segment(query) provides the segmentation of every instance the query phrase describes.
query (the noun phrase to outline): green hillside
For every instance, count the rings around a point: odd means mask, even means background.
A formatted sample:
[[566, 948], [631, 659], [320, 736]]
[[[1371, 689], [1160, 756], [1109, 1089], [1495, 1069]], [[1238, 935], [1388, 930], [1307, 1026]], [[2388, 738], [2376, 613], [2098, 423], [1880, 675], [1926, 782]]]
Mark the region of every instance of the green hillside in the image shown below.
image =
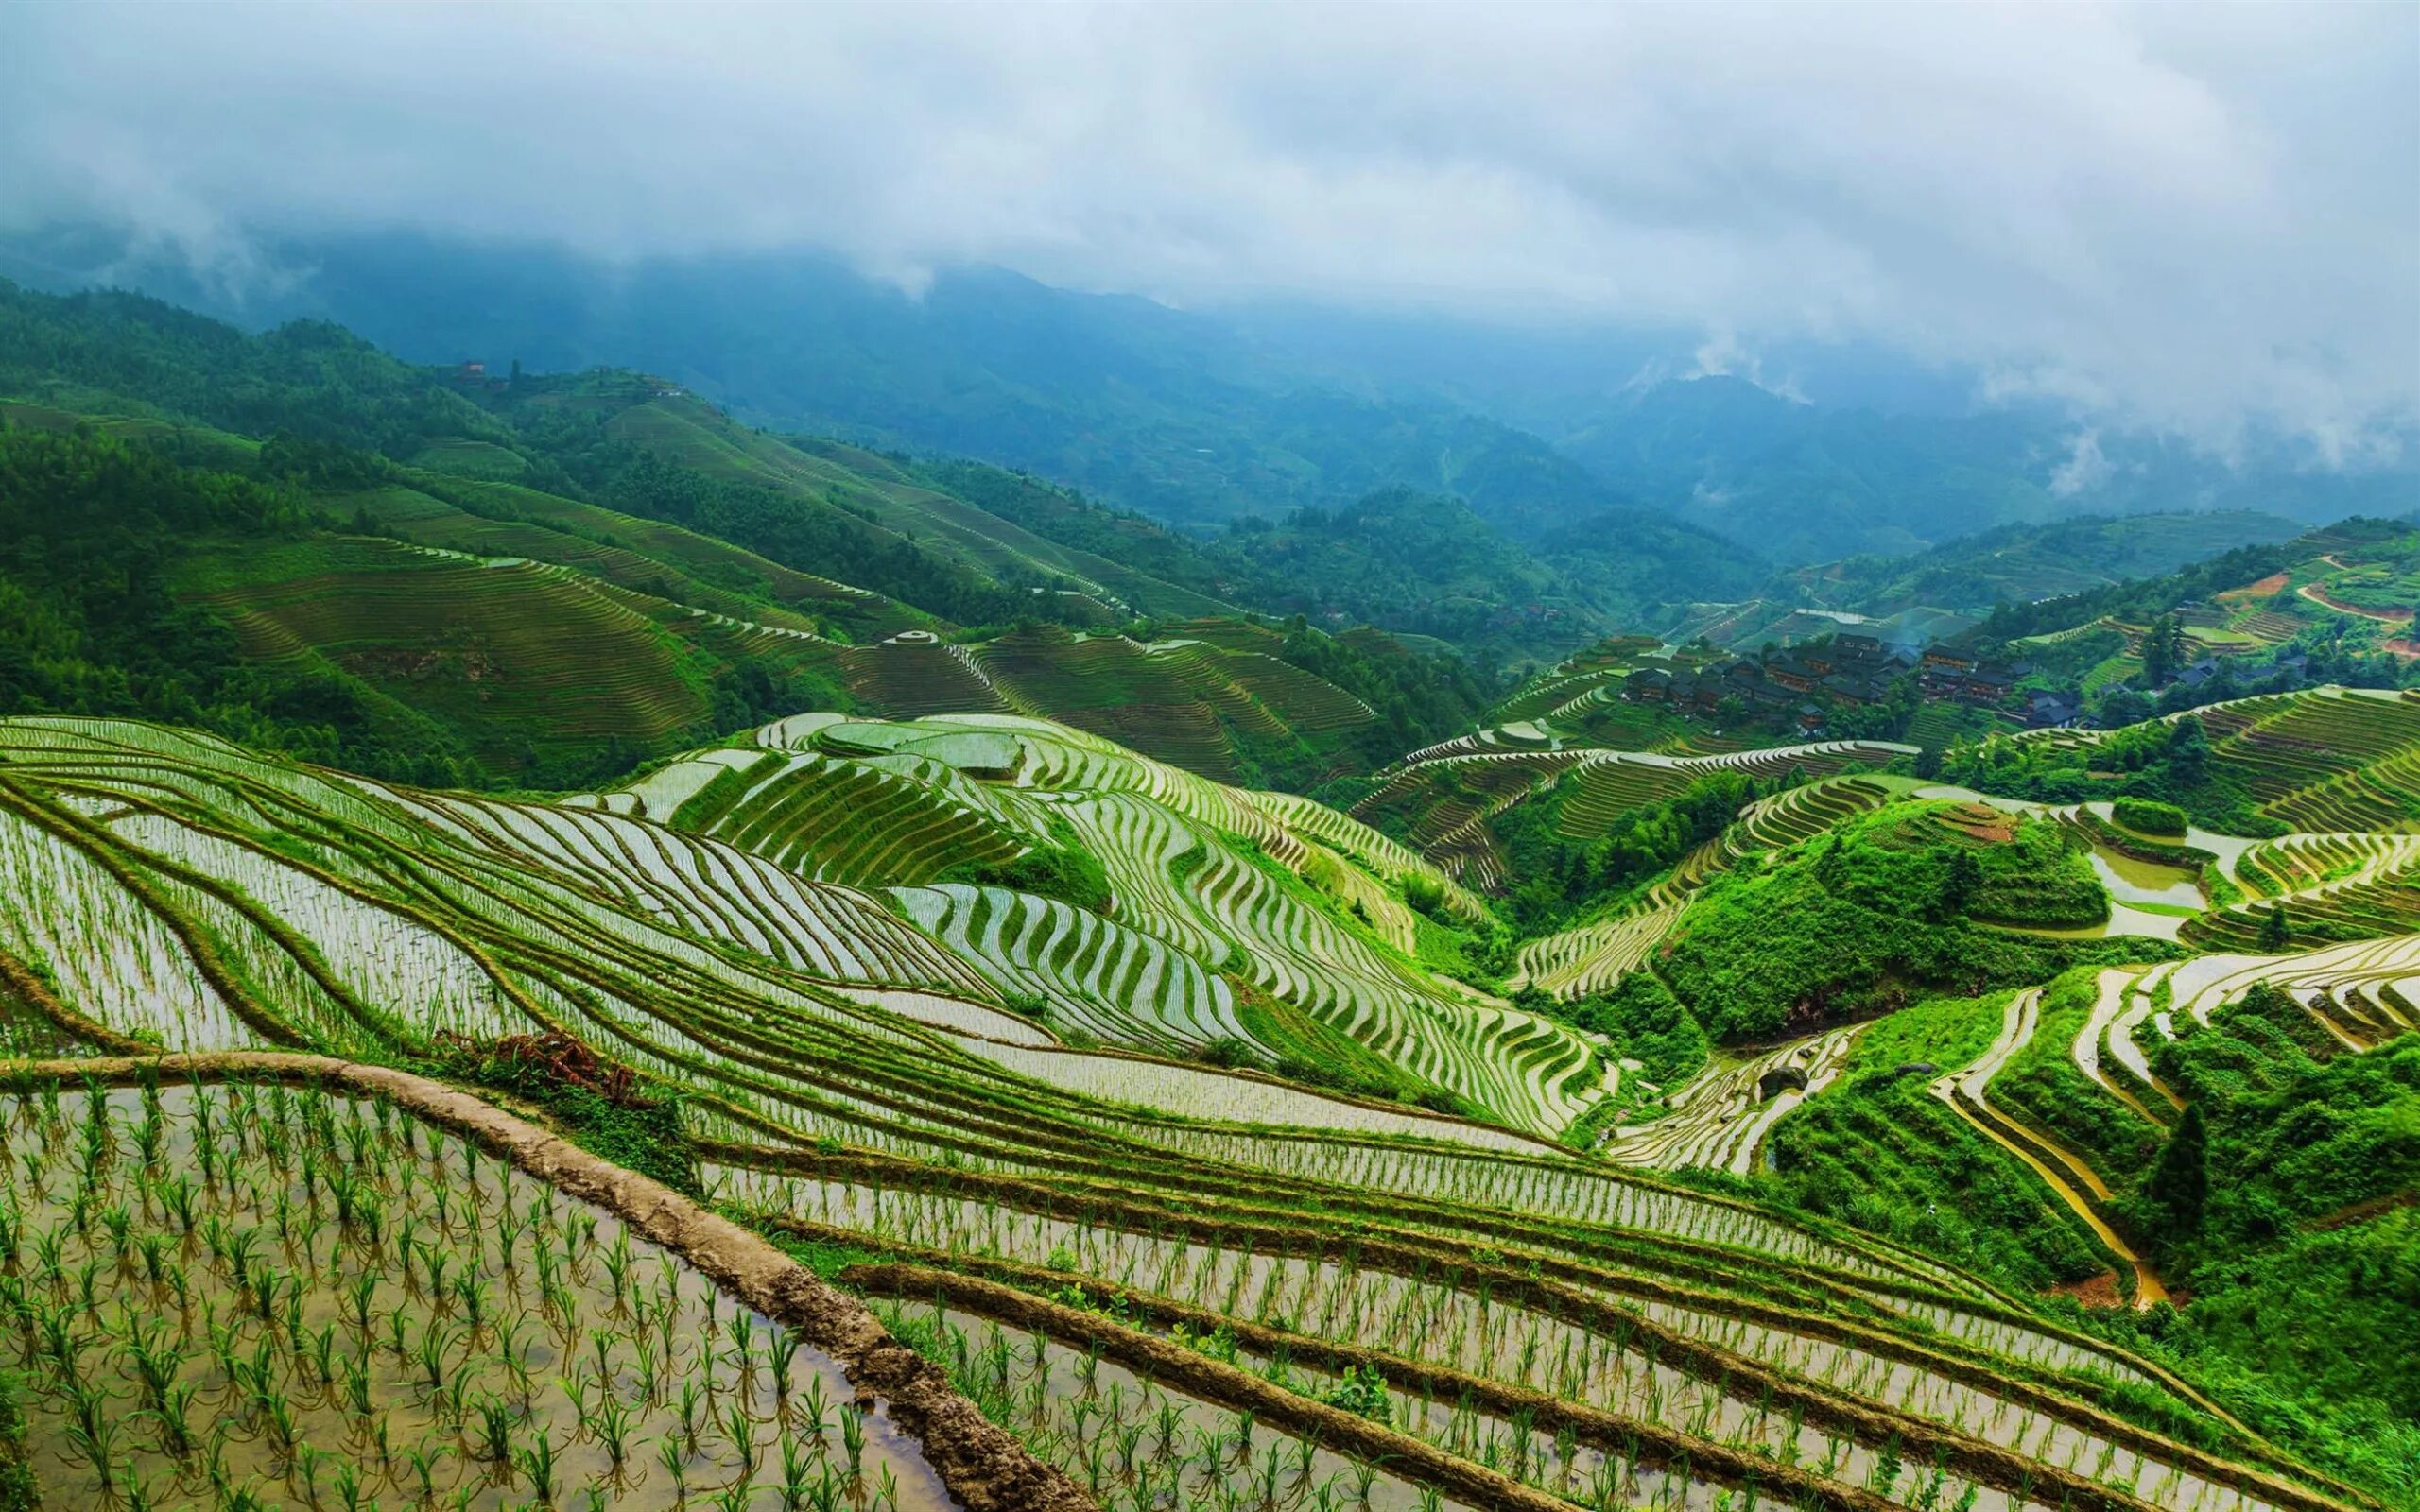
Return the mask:
[[[1893, 801], [1893, 780], [1844, 775], [1720, 806], [1668, 947], [1610, 991], [1509, 1001], [1449, 976], [1495, 928], [1489, 907], [1400, 843], [1306, 799], [1220, 785], [1075, 730], [1006, 713], [890, 722], [799, 715], [554, 805], [361, 782], [144, 723], [19, 718], [0, 730], [0, 955], [13, 1043], [46, 1054], [169, 1053], [161, 1079], [245, 1082], [270, 1050], [412, 1067], [491, 1091], [681, 1186], [700, 1160], [723, 1211], [866, 1300], [1041, 1462], [1084, 1473], [1080, 1439], [1002, 1400], [977, 1345], [960, 1359], [949, 1332], [1011, 1321], [1055, 1349], [1149, 1366], [1181, 1410], [1252, 1412], [1270, 1443], [1316, 1432], [1415, 1487], [1483, 1493], [1492, 1506], [1585, 1491], [1543, 1425], [1629, 1471], [1720, 1490], [1784, 1485], [1823, 1507], [2060, 1487], [2071, 1506], [2191, 1509], [2204, 1480], [2310, 1512], [2393, 1495], [2395, 1399], [2308, 1354], [2264, 1358], [2241, 1318], [2284, 1305], [2349, 1337], [2393, 1337], [2409, 1304], [2353, 1291], [2358, 1267], [2400, 1252], [2396, 1163], [2402, 1000], [2372, 984], [2409, 970], [2409, 937], [2354, 955], [2186, 959], [2172, 945], [2024, 937], [2107, 906], [2089, 829], [1958, 800]], [[2280, 1246], [2208, 1198], [2187, 1230], [2169, 1111], [2135, 1135], [2110, 1121], [2172, 1095], [2204, 1112], [2210, 1150], [2248, 1149], [2294, 1182], [2275, 1096], [2320, 1097], [2358, 1117], [2325, 1158], [2362, 1173], [2293, 1200], [2383, 1218]], [[1765, 999], [1870, 1012], [1977, 971], [2019, 983], [1960, 1019], [1928, 1003], [1879, 1021], [1784, 1015], [1798, 1037], [1709, 1055], [1704, 1037], [1759, 1032]], [[2263, 998], [2276, 1070], [2240, 1092], [2212, 1034], [2256, 1035], [2231, 984], [2280, 974], [2332, 984], [2329, 1015]], [[1860, 979], [1845, 919], [1778, 893], [1810, 889], [1943, 933]], [[2113, 1267], [2136, 1298], [2188, 1274], [2211, 1311], [2096, 1312], [2034, 1289]], [[2035, 1159], [2050, 1173], [2031, 1247], [1926, 1248], [2005, 1218]], [[1647, 1347], [1694, 1399], [1740, 1414], [1738, 1438], [1579, 1352], [1610, 1361]], [[1416, 1404], [1443, 1378], [1471, 1416], [1539, 1436], [1525, 1459], [1494, 1455]], [[2001, 1441], [1922, 1411], [1923, 1391], [1958, 1390], [2042, 1426]], [[2033, 1097], [2035, 1061], [2084, 1023], [2117, 1049]], [[2146, 1162], [2097, 1206], [2049, 1148], [2100, 1151]], [[1547, 1366], [1471, 1335], [1483, 1311], [1495, 1328], [1571, 1330]], [[2331, 1280], [2284, 1301], [2214, 1254], [2260, 1267], [2324, 1264]], [[34, 1357], [36, 1438], [64, 1444], [60, 1366]], [[2156, 1022], [2099, 994], [2164, 957]], [[599, 1069], [533, 1077], [524, 1046], [593, 1046]], [[1915, 1103], [1884, 1061], [1977, 1066]], [[1188, 1341], [1234, 1336], [1236, 1367], [1167, 1373]], [[1813, 1457], [1790, 1458], [1768, 1397], [1822, 1430]], [[1848, 1363], [1809, 1368], [1813, 1342], [1892, 1365], [1888, 1394]], [[1285, 1293], [1238, 1290], [1247, 1255], [1281, 1256]], [[2135, 1104], [2069, 1111], [2094, 1068]], [[194, 1263], [186, 1283], [209, 1296], [250, 1261]], [[1349, 1371], [1362, 1417], [1312, 1413]], [[13, 1211], [52, 1235], [73, 1224], [23, 1193]], [[1448, 1322], [1421, 1324], [1380, 1299], [1419, 1295]], [[62, 1450], [39, 1463], [62, 1485], [91, 1474]], [[1958, 1153], [1919, 1166], [1887, 1136]], [[1842, 984], [1837, 995], [1780, 958], [1791, 952]], [[534, 1408], [504, 1431], [557, 1432]], [[78, 949], [106, 918], [112, 949]]]
[[2281, 516], [2248, 509], [2099, 517], [2012, 525], [1944, 542], [1920, 554], [1896, 558], [1855, 558], [1786, 575], [1786, 588], [1815, 607], [1886, 615], [1920, 606], [1985, 613], [1998, 606], [2064, 597], [2169, 573], [2239, 547], [2278, 544], [2303, 534], [2306, 527]]
[[[710, 1512], [2420, 1512], [2420, 1400], [2401, 1361], [2420, 1316], [2420, 693], [2399, 686], [2420, 554], [2407, 525], [2363, 520], [2135, 577], [2215, 519], [2028, 535], [1973, 592], [2012, 594], [2070, 551], [2089, 587], [1998, 608], [1930, 664], [1778, 594], [1690, 610], [1706, 640], [1660, 640], [1634, 618], [1671, 539], [1593, 578], [1543, 519], [1518, 545], [1456, 497], [1400, 489], [1195, 540], [1028, 475], [750, 429], [663, 378], [412, 369], [331, 326], [246, 335], [141, 300], [0, 293], [0, 1506], [115, 1508]], [[2098, 722], [2017, 730], [2024, 696], [2090, 675]], [[1833, 630], [1742, 657], [1712, 641], [1792, 616]], [[1520, 457], [1463, 458], [1505, 498]], [[1945, 675], [2010, 659], [1992, 697]]]
[[[969, 466], [923, 468], [832, 443], [794, 443], [747, 430], [661, 382], [612, 372], [499, 385], [404, 367], [330, 327], [292, 327], [254, 339], [146, 301], [108, 295], [59, 301], [8, 290], [0, 312], [0, 415], [10, 520], [21, 523], [10, 589], [29, 602], [23, 650], [0, 684], [0, 708], [169, 717], [385, 775], [468, 784], [579, 785], [777, 713], [821, 709], [890, 714], [1006, 710], [1069, 718], [1203, 773], [1298, 788], [1367, 768], [1466, 722], [1484, 694], [1445, 654], [1394, 660], [1339, 643], [1307, 625], [1253, 630], [1228, 597], [1218, 560], [1184, 539], [1030, 481]], [[933, 486], [947, 477], [1013, 509], [1015, 520]], [[1182, 627], [1223, 622], [1246, 635], [1205, 639]], [[111, 573], [60, 570], [107, 558]]]

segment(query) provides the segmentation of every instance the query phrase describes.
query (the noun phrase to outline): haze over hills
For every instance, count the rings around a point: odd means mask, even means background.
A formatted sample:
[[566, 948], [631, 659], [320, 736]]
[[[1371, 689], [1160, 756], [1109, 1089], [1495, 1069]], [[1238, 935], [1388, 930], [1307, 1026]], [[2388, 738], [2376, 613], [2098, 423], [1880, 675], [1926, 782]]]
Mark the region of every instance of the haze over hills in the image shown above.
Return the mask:
[[[1942, 407], [1942, 378], [1841, 382], [1841, 393], [1921, 404], [1912, 412], [1801, 401], [1721, 369], [1687, 377], [1707, 359], [1670, 338], [1607, 331], [1584, 358], [1564, 339], [1495, 332], [1491, 380], [1456, 384], [1442, 362], [1388, 364], [1393, 349], [1341, 335], [1282, 346], [1254, 336], [1252, 318], [1059, 289], [996, 268], [942, 269], [914, 294], [810, 255], [659, 258], [609, 264], [542, 245], [401, 235], [268, 243], [260, 255], [285, 274], [233, 301], [102, 229], [85, 228], [11, 244], [0, 268], [45, 288], [117, 280], [253, 326], [301, 315], [335, 319], [415, 363], [520, 360], [534, 370], [634, 367], [699, 389], [748, 422], [1027, 469], [1187, 529], [1350, 502], [1382, 487], [1454, 495], [1522, 546], [1566, 555], [1574, 539], [1636, 541], [1656, 516], [1717, 534], [1739, 556], [1786, 567], [1854, 554], [1903, 555], [1978, 529], [2074, 514], [2187, 508], [2265, 509], [2314, 524], [2357, 513], [2400, 512], [2420, 495], [2420, 450], [2331, 466], [2284, 438], [2254, 435], [2233, 458], [2078, 418], [2047, 404]], [[1416, 343], [1427, 352], [1454, 347], [1450, 326]]]
[[127, 7], [0, 9], [0, 1512], [2420, 1512], [2420, 11], [2377, 7], [1705, 7], [1221, 6]]

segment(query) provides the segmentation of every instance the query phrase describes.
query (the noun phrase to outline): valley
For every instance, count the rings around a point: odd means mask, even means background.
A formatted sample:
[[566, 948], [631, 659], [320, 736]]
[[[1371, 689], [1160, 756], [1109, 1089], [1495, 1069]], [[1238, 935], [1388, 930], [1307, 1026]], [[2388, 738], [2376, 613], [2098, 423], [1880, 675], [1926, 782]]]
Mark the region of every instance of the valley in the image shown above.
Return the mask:
[[1874, 1512], [2355, 1512], [2419, 1506], [2420, 1399], [2391, 1361], [2411, 1337], [2420, 1011], [2420, 691], [2406, 685], [2410, 523], [2152, 516], [1799, 573], [1794, 597], [1735, 598], [1750, 562], [1649, 595], [1491, 538], [1464, 501], [1398, 490], [1218, 534], [1187, 534], [1025, 472], [748, 426], [666, 378], [412, 368], [328, 325], [247, 335], [149, 301], [7, 291], [0, 314], [0, 1122], [12, 1176], [0, 1198], [0, 1362], [47, 1505], [1213, 1509], [1793, 1507]]

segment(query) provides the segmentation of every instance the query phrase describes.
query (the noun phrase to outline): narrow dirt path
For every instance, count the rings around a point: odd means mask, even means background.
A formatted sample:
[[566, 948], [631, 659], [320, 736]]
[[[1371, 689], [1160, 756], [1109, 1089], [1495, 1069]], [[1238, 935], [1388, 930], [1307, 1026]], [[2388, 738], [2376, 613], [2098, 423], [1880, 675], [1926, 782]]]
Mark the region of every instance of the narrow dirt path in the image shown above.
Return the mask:
[[2411, 611], [2373, 610], [2343, 603], [2332, 598], [2315, 584], [2307, 584], [2297, 589], [2298, 596], [2337, 612], [2368, 619], [2381, 624], [2403, 625], [2411, 623], [2413, 617]]
[[[1985, 1095], [1990, 1080], [2031, 1038], [2039, 1019], [2040, 988], [2031, 988], [2013, 996], [2005, 1011], [2002, 1028], [1990, 1049], [1968, 1068], [1936, 1079], [1929, 1090], [1962, 1119], [2031, 1167], [2135, 1275], [2135, 1307], [2147, 1308], [2169, 1295], [2155, 1272], [2100, 1216], [2092, 1199], [2107, 1200], [2111, 1191], [2087, 1162], [2045, 1136], [1989, 1105]], [[2028, 1144], [2031, 1141], [2066, 1169], [2057, 1169]], [[2092, 1196], [2077, 1190], [2080, 1182]]]

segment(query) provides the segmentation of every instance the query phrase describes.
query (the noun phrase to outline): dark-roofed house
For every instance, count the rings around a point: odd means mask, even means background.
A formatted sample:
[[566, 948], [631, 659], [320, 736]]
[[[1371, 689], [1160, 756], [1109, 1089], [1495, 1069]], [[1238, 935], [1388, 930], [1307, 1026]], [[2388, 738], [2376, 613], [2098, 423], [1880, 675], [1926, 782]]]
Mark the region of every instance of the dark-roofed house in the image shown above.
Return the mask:
[[1820, 686], [1826, 695], [1836, 699], [1859, 706], [1870, 704], [1878, 700], [1879, 693], [1868, 679], [1851, 674], [1837, 673], [1823, 679]]
[[2015, 678], [2006, 666], [1979, 666], [1965, 678], [1964, 696], [1976, 701], [1996, 702], [2007, 696], [2014, 689]]
[[1766, 674], [1771, 680], [1793, 692], [1804, 693], [1811, 690], [1821, 676], [1802, 660], [1792, 657], [1779, 660], [1767, 665]]
[[2074, 724], [2082, 715], [2081, 703], [2076, 695], [2063, 691], [2037, 690], [2027, 695], [2026, 718], [2029, 726], [2034, 728], [2060, 728]]
[[2175, 679], [2178, 684], [2189, 689], [2198, 689], [2217, 674], [2218, 665], [2214, 658], [2206, 656], [2180, 671]]

